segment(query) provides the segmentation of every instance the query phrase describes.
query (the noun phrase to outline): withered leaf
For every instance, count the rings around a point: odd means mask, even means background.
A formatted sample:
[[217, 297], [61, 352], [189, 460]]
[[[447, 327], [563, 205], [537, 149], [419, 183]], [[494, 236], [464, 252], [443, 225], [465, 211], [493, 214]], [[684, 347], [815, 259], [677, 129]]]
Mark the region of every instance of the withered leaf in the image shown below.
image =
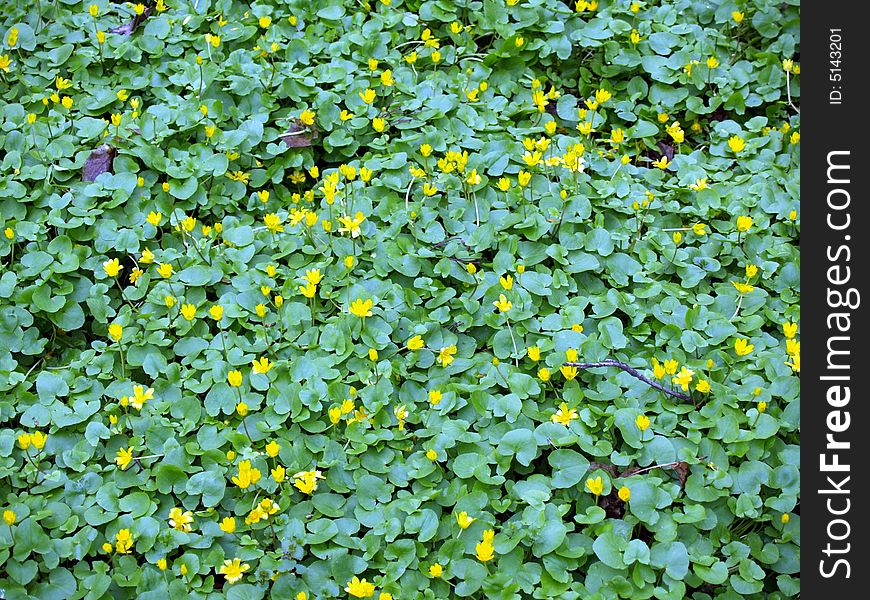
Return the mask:
[[107, 144], [103, 144], [92, 152], [86, 161], [83, 167], [83, 181], [91, 182], [96, 180], [99, 175], [106, 172], [113, 172], [113, 161], [117, 153], [116, 149]]
[[127, 23], [109, 30], [109, 33], [112, 33], [122, 35], [129, 35], [133, 33], [143, 21], [151, 15], [154, 9], [154, 6], [147, 6], [144, 10], [141, 15], [135, 15], [133, 19]]
[[663, 155], [667, 157], [669, 161], [673, 160], [675, 153], [675, 148], [663, 141], [659, 141], [658, 145]]
[[318, 132], [316, 128], [312, 126], [307, 126], [299, 120], [292, 120], [287, 129], [281, 138], [288, 147], [295, 148], [310, 147], [312, 143], [318, 136]]
[[673, 467], [677, 474], [682, 488], [684, 489], [689, 472], [689, 463], [680, 461]]

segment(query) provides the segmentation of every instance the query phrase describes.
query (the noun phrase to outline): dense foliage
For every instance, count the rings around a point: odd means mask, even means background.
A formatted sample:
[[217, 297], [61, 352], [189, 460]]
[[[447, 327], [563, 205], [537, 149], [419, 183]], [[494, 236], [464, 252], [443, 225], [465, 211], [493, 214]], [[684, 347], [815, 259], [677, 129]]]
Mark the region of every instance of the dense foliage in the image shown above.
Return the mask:
[[4, 598], [583, 598], [785, 598], [799, 594], [799, 64], [798, 1], [327, 0], [163, 0], [141, 4], [42, 0], [5, 4], [0, 11], [0, 469], [0, 586]]

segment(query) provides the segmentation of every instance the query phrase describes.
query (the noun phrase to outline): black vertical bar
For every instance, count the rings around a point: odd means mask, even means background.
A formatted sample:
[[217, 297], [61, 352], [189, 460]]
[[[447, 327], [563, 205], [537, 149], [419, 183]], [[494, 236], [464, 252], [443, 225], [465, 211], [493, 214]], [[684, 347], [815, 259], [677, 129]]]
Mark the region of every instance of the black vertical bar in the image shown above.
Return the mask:
[[867, 548], [866, 507], [852, 491], [862, 489], [863, 467], [868, 457], [868, 437], [862, 373], [866, 354], [860, 351], [867, 342], [867, 322], [861, 302], [867, 286], [870, 247], [861, 174], [867, 174], [866, 100], [859, 88], [867, 76], [864, 56], [863, 2], [806, 3], [802, 5], [801, 58], [801, 209], [802, 312], [801, 341], [803, 359], [801, 399], [802, 492], [800, 506], [801, 528], [801, 591], [804, 598], [850, 597], [863, 588], [864, 553]]

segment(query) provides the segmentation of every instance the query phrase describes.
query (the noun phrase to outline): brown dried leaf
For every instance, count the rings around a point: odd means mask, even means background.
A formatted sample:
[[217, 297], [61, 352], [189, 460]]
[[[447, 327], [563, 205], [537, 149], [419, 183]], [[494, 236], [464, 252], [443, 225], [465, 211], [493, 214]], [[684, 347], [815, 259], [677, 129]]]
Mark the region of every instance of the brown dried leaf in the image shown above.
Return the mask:
[[129, 35], [133, 33], [143, 21], [151, 15], [154, 9], [152, 6], [147, 6], [141, 15], [135, 15], [132, 20], [118, 27], [110, 29], [108, 33], [112, 33], [122, 35]]
[[591, 462], [589, 468], [589, 472], [599, 469], [603, 470], [609, 473], [613, 477], [619, 477], [617, 470], [613, 465], [603, 464], [604, 463]]
[[106, 143], [93, 151], [86, 161], [83, 167], [83, 181], [92, 182], [101, 174], [107, 172], [113, 173], [113, 161], [118, 152]]
[[300, 148], [312, 146], [312, 141], [318, 137], [318, 132], [316, 128], [312, 126], [307, 126], [299, 120], [292, 120], [289, 125], [286, 132], [280, 137], [289, 148]]
[[689, 464], [686, 462], [679, 462], [672, 467], [677, 473], [682, 488], [684, 489], [689, 472]]
[[668, 157], [668, 161], [672, 161], [675, 155], [675, 148], [663, 141], [659, 141], [658, 145], [663, 155]]

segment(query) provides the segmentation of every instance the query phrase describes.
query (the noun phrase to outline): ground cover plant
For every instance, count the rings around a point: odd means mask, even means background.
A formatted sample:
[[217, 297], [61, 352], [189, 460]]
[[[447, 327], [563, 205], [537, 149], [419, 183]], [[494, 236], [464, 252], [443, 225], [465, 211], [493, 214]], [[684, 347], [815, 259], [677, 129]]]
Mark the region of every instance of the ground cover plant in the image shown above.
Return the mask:
[[291, 1], [167, 0], [139, 3], [45, 0], [4, 4], [0, 12], [0, 506], [0, 587], [5, 598], [583, 598], [785, 598], [799, 595], [799, 9], [797, 1], [337, 0]]

